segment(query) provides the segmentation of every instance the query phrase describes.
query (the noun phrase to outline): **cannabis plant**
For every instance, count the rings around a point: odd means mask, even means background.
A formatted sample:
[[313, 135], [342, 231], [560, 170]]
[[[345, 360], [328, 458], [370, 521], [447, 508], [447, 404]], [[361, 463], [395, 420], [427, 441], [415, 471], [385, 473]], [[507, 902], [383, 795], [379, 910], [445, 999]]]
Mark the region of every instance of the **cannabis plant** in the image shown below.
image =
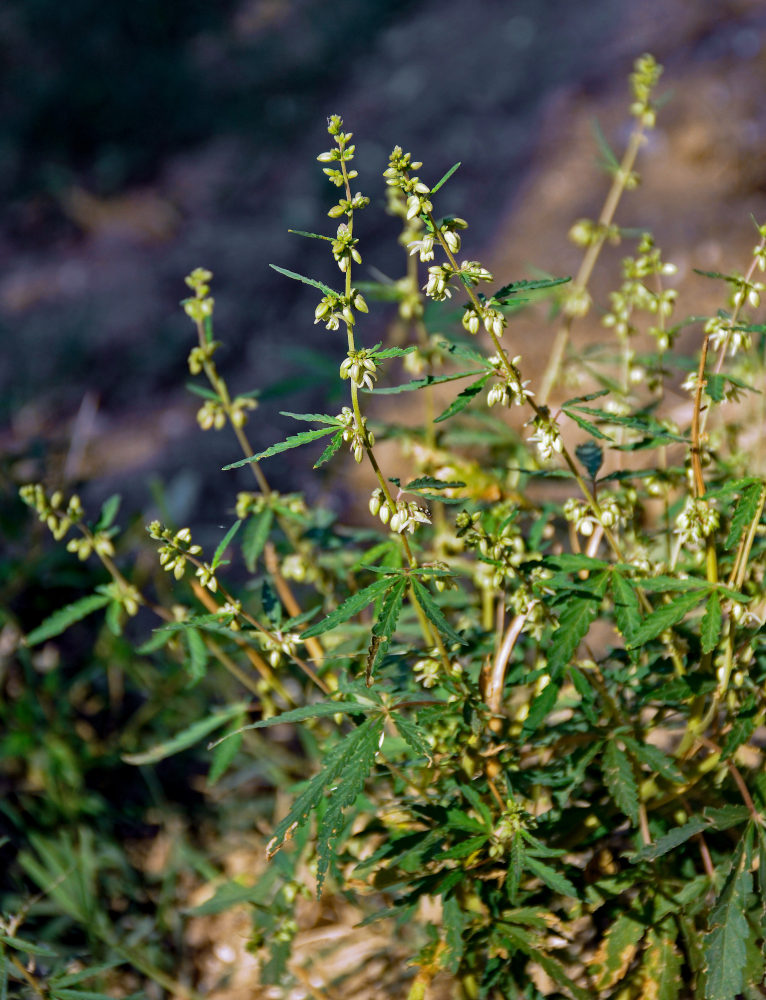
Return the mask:
[[[268, 748], [260, 730], [300, 733], [307, 761], [280, 813], [269, 820], [268, 876], [235, 897], [253, 904], [253, 948], [264, 951], [263, 980], [286, 984], [291, 939], [300, 926], [292, 911], [303, 892], [348, 894], [371, 921], [387, 917], [406, 931], [414, 977], [407, 988], [410, 1000], [427, 997], [435, 976], [450, 977], [454, 997], [696, 997], [717, 1000], [763, 996], [766, 887], [766, 784], [762, 764], [766, 649], [763, 644], [766, 482], [752, 440], [766, 327], [753, 321], [763, 287], [754, 277], [766, 268], [766, 225], [744, 272], [706, 274], [721, 287], [721, 308], [712, 316], [677, 319], [673, 268], [648, 233], [625, 235], [615, 220], [622, 193], [637, 187], [636, 158], [654, 121], [659, 65], [644, 55], [631, 75], [633, 129], [621, 160], [612, 154], [612, 185], [598, 220], [578, 220], [569, 234], [584, 254], [576, 276], [501, 280], [463, 250], [469, 223], [438, 211], [440, 192], [459, 164], [434, 183], [411, 154], [395, 147], [384, 174], [389, 212], [400, 219], [407, 264], [403, 278], [375, 283], [364, 280], [359, 218], [371, 201], [355, 188], [354, 143], [340, 116], [329, 119], [330, 148], [317, 158], [338, 195], [329, 232], [299, 234], [331, 253], [339, 272], [332, 286], [272, 264], [285, 277], [318, 290], [314, 321], [323, 325], [347, 395], [340, 412], [293, 413], [296, 433], [254, 454], [245, 428], [259, 393], [234, 396], [217, 368], [211, 273], [199, 267], [186, 279], [192, 295], [182, 304], [197, 332], [188, 360], [203, 430], [231, 427], [244, 456], [224, 466], [253, 473], [253, 490], [238, 492], [232, 525], [211, 554], [193, 540], [190, 528], [153, 521], [147, 529], [168, 580], [139, 586], [115, 532], [110, 504], [91, 525], [78, 499], [31, 484], [21, 494], [75, 557], [100, 559], [110, 579], [29, 633], [27, 646], [49, 640], [75, 621], [103, 609], [113, 633], [145, 610], [159, 619], [138, 654], [184, 665], [191, 683], [229, 673], [242, 694], [226, 701], [212, 684], [210, 711], [150, 750], [126, 747], [128, 761], [145, 766], [209, 740], [210, 783]], [[359, 464], [370, 520], [354, 528], [268, 483], [272, 459], [303, 447], [317, 470], [332, 462]], [[557, 327], [547, 372], [529, 373], [514, 330], [514, 314], [547, 298]], [[605, 245], [627, 242], [620, 285], [600, 307], [604, 336], [598, 351], [577, 345], [584, 319], [597, 313], [588, 284]], [[380, 302], [394, 302], [409, 340], [372, 342], [366, 314]], [[424, 400], [415, 424], [386, 421], [390, 395]], [[9, 954], [33, 954], [8, 925], [1, 939]], [[687, 394], [688, 406], [669, 406], [670, 390]], [[675, 350], [684, 328], [683, 346], [696, 345], [692, 361]]]

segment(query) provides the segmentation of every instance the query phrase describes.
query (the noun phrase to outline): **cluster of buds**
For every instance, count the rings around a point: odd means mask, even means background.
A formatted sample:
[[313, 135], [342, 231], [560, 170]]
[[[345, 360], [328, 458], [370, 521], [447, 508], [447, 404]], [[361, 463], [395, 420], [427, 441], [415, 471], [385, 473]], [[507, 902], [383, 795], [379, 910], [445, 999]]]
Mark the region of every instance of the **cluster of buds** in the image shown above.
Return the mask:
[[288, 555], [282, 560], [281, 567], [281, 572], [283, 577], [301, 583], [315, 582], [319, 578], [319, 574], [316, 565], [306, 557], [305, 553], [297, 552], [293, 552]]
[[39, 483], [25, 485], [20, 488], [19, 494], [24, 503], [33, 508], [36, 512], [40, 521], [45, 523], [55, 539], [60, 540], [64, 537], [72, 526], [82, 520], [84, 513], [79, 496], [75, 494], [70, 498], [65, 507], [63, 492], [56, 490], [49, 499], [43, 486]]
[[362, 259], [357, 247], [359, 240], [354, 238], [349, 227], [346, 223], [342, 223], [338, 226], [336, 238], [331, 241], [331, 245], [333, 256], [341, 271], [345, 273], [348, 269], [352, 260], [357, 263], [361, 263]]
[[342, 363], [340, 367], [340, 379], [350, 379], [353, 385], [359, 388], [373, 389], [373, 384], [377, 376], [377, 366], [371, 352], [366, 349], [348, 351], [348, 356]]
[[407, 245], [410, 255], [417, 253], [421, 262], [426, 262], [434, 259], [434, 246], [440, 234], [444, 243], [452, 254], [457, 254], [461, 247], [461, 238], [458, 231], [467, 228], [467, 223], [464, 219], [451, 217], [444, 220], [439, 224], [438, 232], [431, 230], [422, 235], [419, 239], [410, 241]]
[[592, 297], [585, 287], [583, 288], [573, 283], [563, 294], [562, 299], [562, 309], [565, 315], [573, 319], [585, 317], [589, 311], [592, 304]]
[[287, 633], [275, 632], [271, 636], [259, 632], [259, 641], [272, 667], [277, 668], [282, 664], [285, 658], [292, 658], [296, 653], [298, 645], [301, 640], [299, 633]]
[[413, 533], [418, 524], [431, 524], [429, 511], [412, 501], [406, 501], [400, 498], [395, 501], [392, 506], [386, 499], [382, 489], [378, 488], [372, 492], [369, 504], [369, 510], [373, 517], [378, 516], [384, 525], [389, 525], [391, 530], [401, 534], [405, 532]]
[[452, 291], [449, 287], [449, 282], [456, 272], [450, 263], [444, 263], [430, 266], [428, 270], [429, 277], [424, 289], [427, 296], [437, 301], [441, 301], [451, 297]]
[[515, 521], [509, 519], [497, 533], [490, 533], [482, 526], [480, 513], [469, 514], [465, 510], [456, 515], [456, 533], [458, 538], [462, 539], [467, 548], [476, 551], [483, 561], [477, 568], [478, 585], [490, 588], [499, 588], [517, 576], [516, 569], [530, 555], [526, 550], [523, 538]]
[[403, 367], [410, 374], [417, 376], [422, 375], [424, 371], [430, 371], [441, 366], [446, 355], [445, 343], [439, 335], [431, 335], [425, 344], [419, 344], [405, 355], [403, 361]]
[[[621, 239], [620, 228], [614, 224], [606, 225], [587, 218], [581, 218], [574, 223], [567, 234], [571, 242], [584, 249], [590, 246], [607, 242], [613, 245], [618, 245]], [[637, 180], [632, 185], [626, 184], [627, 188], [636, 187]]]
[[152, 538], [163, 543], [158, 550], [160, 565], [168, 572], [172, 572], [176, 579], [180, 580], [184, 577], [188, 560], [197, 566], [196, 573], [201, 585], [214, 593], [217, 589], [217, 582], [212, 567], [196, 558], [202, 551], [201, 546], [192, 543], [191, 532], [187, 526], [174, 533], [156, 520], [147, 525], [147, 531]]
[[71, 539], [67, 542], [66, 548], [68, 552], [76, 554], [79, 560], [84, 561], [94, 552], [100, 557], [112, 557], [115, 553], [113, 544], [109, 532], [100, 531], [93, 534]]
[[605, 326], [612, 328], [620, 340], [624, 341], [637, 331], [631, 321], [633, 312], [641, 311], [658, 317], [660, 322], [649, 331], [655, 338], [661, 351], [667, 350], [670, 345], [670, 334], [665, 326], [675, 307], [677, 292], [671, 288], [653, 292], [645, 283], [647, 279], [657, 276], [669, 276], [676, 273], [677, 265], [662, 261], [660, 251], [649, 234], [643, 234], [639, 244], [637, 257], [627, 257], [622, 260], [623, 282], [619, 290], [610, 294], [611, 308], [602, 321]]
[[[358, 192], [351, 199], [341, 198], [328, 212], [328, 216], [332, 218], [336, 218], [343, 215], [351, 216], [355, 210], [360, 210], [365, 208], [370, 204], [370, 199]], [[353, 176], [356, 176], [355, 171]]]
[[516, 356], [506, 365], [500, 355], [492, 355], [488, 360], [492, 366], [496, 376], [499, 381], [493, 384], [488, 391], [487, 402], [490, 407], [498, 403], [504, 406], [510, 407], [515, 404], [520, 406], [525, 404], [526, 400], [534, 395], [533, 391], [528, 389], [529, 380], [522, 380], [517, 364], [521, 361], [521, 356]]
[[732, 308], [738, 309], [746, 303], [754, 308], [758, 308], [760, 304], [762, 294], [765, 286], [762, 282], [753, 281], [749, 281], [742, 277], [739, 277], [735, 284], [735, 287], [730, 298]]
[[568, 499], [564, 505], [563, 511], [565, 519], [574, 525], [577, 532], [585, 537], [590, 537], [599, 523], [607, 529], [626, 522], [626, 514], [620, 504], [618, 497], [614, 494], [607, 493], [599, 497], [598, 503], [601, 514], [600, 519], [587, 502], [573, 498]]
[[367, 427], [367, 421], [365, 417], [361, 417], [361, 427], [357, 423], [353, 412], [348, 406], [343, 408], [337, 419], [343, 426], [342, 438], [349, 446], [357, 463], [362, 462], [366, 448], [371, 448], [374, 443], [374, 435]]
[[411, 219], [431, 213], [433, 206], [429, 198], [430, 188], [415, 175], [411, 175], [410, 171], [419, 169], [423, 163], [419, 161], [413, 161], [410, 153], [404, 153], [400, 146], [395, 146], [389, 158], [389, 165], [383, 174], [387, 184], [400, 190], [406, 199], [406, 218]]
[[[227, 417], [227, 409], [221, 401], [216, 399], [207, 399], [197, 412], [197, 421], [202, 430], [208, 430], [212, 428], [219, 430], [225, 426]], [[244, 426], [248, 418], [247, 413], [257, 408], [258, 404], [254, 398], [249, 396], [238, 396], [228, 405], [228, 415], [233, 426], [240, 428]]]
[[348, 328], [355, 324], [354, 309], [363, 313], [368, 313], [368, 308], [364, 299], [357, 290], [352, 288], [350, 295], [346, 297], [334, 294], [325, 295], [320, 301], [315, 310], [315, 323], [324, 322], [327, 330], [337, 330], [342, 320]]
[[205, 364], [210, 362], [215, 351], [221, 346], [219, 341], [212, 341], [203, 345], [198, 345], [192, 348], [188, 357], [187, 361], [190, 373], [195, 376], [203, 371]]
[[634, 72], [629, 76], [633, 99], [630, 110], [631, 114], [646, 128], [652, 128], [656, 120], [656, 111], [651, 99], [662, 72], [662, 68], [650, 54], [645, 54], [637, 59], [634, 65]]
[[[343, 121], [340, 116], [334, 115], [328, 119], [328, 133], [334, 137], [336, 145], [331, 149], [318, 155], [317, 160], [321, 163], [339, 163], [346, 164], [352, 160], [355, 152], [355, 146], [348, 143], [354, 133], [343, 131]], [[324, 167], [323, 171], [328, 177], [332, 183], [339, 187], [343, 187], [347, 179], [353, 179], [359, 174], [354, 170], [345, 171], [332, 167]]]
[[707, 320], [704, 329], [709, 336], [709, 346], [714, 351], [718, 351], [725, 345], [731, 357], [741, 351], [746, 351], [750, 349], [751, 343], [750, 333], [745, 329], [734, 324], [730, 317], [720, 314]]
[[114, 603], [118, 604], [128, 617], [134, 617], [138, 612], [140, 606], [143, 600], [137, 588], [123, 580], [115, 580], [105, 586], [106, 591], [109, 595]]
[[508, 610], [517, 615], [525, 615], [524, 632], [530, 639], [539, 640], [542, 636], [548, 623], [548, 613], [544, 605], [535, 594], [533, 587], [538, 586], [544, 587], [544, 580], [551, 575], [550, 571], [539, 567], [534, 567], [529, 575], [527, 583], [521, 582], [506, 598]]
[[448, 672], [446, 672], [438, 650], [434, 648], [428, 651], [428, 655], [417, 660], [413, 666], [414, 679], [425, 688], [429, 689], [434, 687], [444, 675], [458, 677], [462, 672], [462, 668], [458, 662], [450, 662]]
[[757, 266], [760, 271], [766, 271], [766, 225], [762, 225], [757, 228], [762, 240], [753, 248], [753, 255]]
[[718, 511], [713, 507], [710, 501], [700, 498], [688, 497], [684, 507], [676, 520], [675, 532], [678, 536], [681, 545], [693, 550], [698, 550], [704, 546], [707, 538], [717, 530], [720, 519]]
[[185, 278], [186, 284], [194, 291], [194, 297], [183, 301], [182, 304], [185, 312], [196, 324], [200, 324], [213, 315], [214, 300], [209, 294], [210, 289], [209, 284], [213, 276], [209, 270], [202, 268], [197, 268]]
[[306, 511], [305, 499], [299, 494], [281, 494], [273, 490], [267, 495], [246, 491], [242, 491], [237, 494], [236, 507], [236, 517], [241, 520], [251, 515], [258, 515], [267, 509], [278, 510], [297, 516], [305, 515]]
[[547, 407], [541, 407], [539, 412], [527, 423], [535, 428], [534, 433], [526, 440], [536, 444], [538, 455], [542, 461], [548, 461], [556, 453], [561, 453], [563, 445], [558, 425], [550, 415]]
[[497, 824], [493, 830], [492, 839], [488, 851], [490, 858], [499, 858], [508, 856], [511, 846], [521, 830], [527, 827], [531, 818], [520, 806], [511, 801], [506, 801], [506, 808]]

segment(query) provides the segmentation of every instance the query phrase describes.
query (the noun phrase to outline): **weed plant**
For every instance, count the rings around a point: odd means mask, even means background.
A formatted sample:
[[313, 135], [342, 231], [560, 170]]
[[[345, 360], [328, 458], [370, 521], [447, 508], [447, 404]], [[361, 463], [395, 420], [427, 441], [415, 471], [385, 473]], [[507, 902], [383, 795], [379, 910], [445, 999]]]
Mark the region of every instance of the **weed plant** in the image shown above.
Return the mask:
[[[91, 523], [76, 496], [30, 484], [20, 494], [74, 558], [99, 560], [109, 577], [25, 635], [24, 656], [90, 615], [106, 614], [100, 641], [120, 644], [118, 665], [146, 695], [122, 738], [123, 761], [146, 771], [175, 754], [208, 761], [207, 788], [225, 777], [236, 798], [237, 779], [284, 745], [284, 732], [301, 734], [301, 760], [272, 768], [290, 782], [288, 805], [266, 815], [269, 865], [255, 883], [219, 882], [205, 913], [246, 901], [253, 907], [252, 949], [262, 954], [262, 981], [286, 985], [296, 903], [307, 893], [345, 892], [369, 921], [387, 917], [405, 929], [413, 975], [402, 997], [427, 998], [436, 977], [450, 977], [454, 997], [693, 998], [720, 1000], [763, 996], [766, 889], [766, 779], [763, 768], [766, 650], [763, 646], [766, 484], [750, 430], [759, 417], [765, 326], [752, 320], [764, 287], [754, 277], [766, 268], [766, 225], [744, 272], [707, 274], [722, 290], [716, 315], [677, 320], [674, 270], [647, 232], [631, 238], [614, 222], [621, 197], [637, 185], [636, 158], [654, 119], [660, 66], [644, 55], [631, 75], [633, 130], [621, 159], [610, 152], [611, 186], [599, 219], [577, 221], [569, 235], [584, 253], [577, 275], [499, 282], [481, 262], [463, 257], [466, 221], [438, 213], [439, 193], [459, 164], [433, 184], [410, 154], [395, 147], [385, 173], [389, 211], [400, 219], [407, 272], [391, 283], [363, 283], [357, 219], [370, 200], [355, 190], [354, 144], [340, 117], [329, 119], [330, 149], [317, 157], [337, 194], [331, 233], [301, 233], [331, 253], [340, 271], [336, 288], [274, 265], [285, 277], [317, 288], [316, 322], [325, 324], [349, 399], [339, 413], [291, 413], [297, 432], [255, 455], [245, 429], [259, 394], [232, 396], [216, 365], [210, 271], [198, 268], [186, 279], [192, 295], [182, 304], [198, 334], [188, 359], [202, 430], [231, 428], [245, 457], [225, 467], [251, 471], [254, 490], [237, 494], [235, 519], [213, 553], [204, 552], [187, 527], [152, 522], [147, 529], [166, 575], [153, 580], [141, 560], [132, 564], [115, 526], [116, 498]], [[173, 996], [197, 995], [145, 950], [151, 935], [106, 912], [94, 839], [65, 832], [32, 838], [19, 861], [40, 895], [3, 918], [3, 980], [36, 997], [102, 997], [113, 963], [129, 963]], [[373, 476], [368, 524], [356, 528], [269, 486], [269, 459], [318, 442], [314, 468], [351, 458]], [[512, 345], [514, 314], [545, 296], [558, 328], [548, 369], [537, 384], [525, 377], [523, 345]], [[597, 349], [578, 349], [578, 323], [596, 311], [588, 285], [604, 246], [629, 241], [620, 284], [602, 308], [605, 342]], [[368, 302], [395, 301], [412, 340], [386, 345], [363, 339]], [[388, 395], [423, 398], [423, 415], [414, 428], [383, 419]], [[83, 926], [103, 967], [72, 963], [66, 935]], [[173, 733], [152, 744], [151, 719], [167, 711], [171, 692]], [[691, 367], [674, 350], [683, 327], [699, 347]], [[397, 467], [379, 457], [382, 440], [402, 446]], [[671, 408], [668, 388], [681, 384], [689, 405]], [[122, 634], [142, 636], [132, 662]]]

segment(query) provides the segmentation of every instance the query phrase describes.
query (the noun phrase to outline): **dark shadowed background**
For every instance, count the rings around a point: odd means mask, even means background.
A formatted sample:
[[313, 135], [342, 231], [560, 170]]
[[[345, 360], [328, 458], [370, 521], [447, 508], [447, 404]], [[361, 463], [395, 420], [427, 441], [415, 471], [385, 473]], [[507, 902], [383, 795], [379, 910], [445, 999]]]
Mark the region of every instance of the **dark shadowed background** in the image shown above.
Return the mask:
[[[434, 182], [457, 159], [464, 164], [444, 191], [439, 210], [467, 217], [472, 227], [463, 245], [469, 257], [490, 256], [503, 281], [523, 277], [531, 264], [564, 274], [577, 265], [564, 236], [575, 217], [597, 211], [605, 190], [588, 124], [595, 113], [618, 151], [629, 127], [626, 77], [636, 56], [649, 49], [664, 66], [669, 102], [647, 152], [647, 183], [656, 196], [620, 222], [653, 225], [679, 254], [703, 247], [692, 266], [708, 266], [753, 241], [748, 212], [762, 209], [766, 187], [766, 115], [762, 109], [766, 7], [759, 1], [621, 0], [297, 0], [109, 0], [5, 0], [0, 11], [0, 336], [0, 444], [24, 457], [24, 475], [39, 475], [46, 460], [58, 479], [96, 478], [95, 490], [125, 489], [136, 508], [146, 503], [146, 479], [160, 473], [182, 518], [210, 490], [232, 491], [247, 480], [217, 471], [239, 455], [228, 436], [197, 432], [194, 400], [183, 390], [194, 329], [178, 307], [185, 274], [200, 264], [213, 270], [221, 369], [240, 392], [287, 379], [290, 394], [264, 400], [250, 429], [255, 446], [269, 444], [285, 431], [278, 410], [318, 407], [336, 380], [345, 340], [312, 324], [316, 293], [275, 274], [269, 262], [328, 280], [335, 276], [323, 245], [288, 234], [288, 228], [330, 231], [326, 210], [334, 195], [314, 157], [327, 146], [326, 116], [341, 113], [355, 134], [359, 188], [374, 199], [358, 226], [364, 262], [358, 276], [403, 274], [396, 223], [385, 215], [382, 173], [391, 147], [398, 143], [424, 161], [423, 177]], [[369, 343], [380, 337], [391, 314], [374, 310], [363, 338]], [[289, 463], [269, 472], [278, 488], [297, 484]], [[529, 361], [534, 366], [548, 349], [538, 336]]]

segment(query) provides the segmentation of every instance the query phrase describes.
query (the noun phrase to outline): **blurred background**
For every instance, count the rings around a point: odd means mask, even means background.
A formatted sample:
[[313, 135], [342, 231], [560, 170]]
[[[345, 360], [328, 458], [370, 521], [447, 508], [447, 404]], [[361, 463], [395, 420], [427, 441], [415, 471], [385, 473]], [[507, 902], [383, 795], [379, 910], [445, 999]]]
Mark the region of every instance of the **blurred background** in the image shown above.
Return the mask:
[[[397, 142], [424, 161], [422, 175], [433, 182], [458, 159], [463, 165], [444, 190], [438, 209], [468, 217], [467, 256], [489, 258], [503, 282], [528, 276], [530, 267], [571, 274], [579, 257], [565, 236], [576, 217], [597, 214], [607, 186], [590, 125], [595, 116], [619, 155], [629, 128], [627, 80], [634, 58], [647, 49], [665, 66], [666, 107], [639, 164], [647, 189], [625, 200], [618, 222], [653, 227], [666, 255], [687, 267], [744, 267], [753, 236], [749, 212], [763, 220], [766, 189], [766, 115], [761, 98], [766, 80], [766, 6], [762, 1], [592, 0], [352, 0], [110, 0], [5, 0], [0, 11], [0, 439], [3, 451], [26, 455], [25, 478], [42, 474], [27, 457], [56, 454], [58, 474], [71, 482], [96, 477], [98, 490], [125, 489], [136, 508], [145, 503], [147, 477], [158, 472], [178, 493], [179, 515], [199, 501], [223, 463], [238, 458], [233, 441], [196, 430], [194, 401], [184, 390], [187, 356], [195, 331], [177, 305], [186, 292], [182, 277], [197, 265], [213, 270], [217, 336], [227, 345], [218, 362], [237, 392], [280, 382], [288, 395], [264, 399], [250, 433], [256, 446], [269, 444], [285, 431], [278, 410], [318, 407], [335, 381], [343, 344], [313, 321], [316, 292], [276, 275], [269, 262], [329, 280], [335, 270], [321, 244], [288, 234], [288, 228], [329, 231], [326, 210], [335, 195], [314, 157], [327, 146], [326, 116], [339, 112], [356, 135], [358, 186], [374, 200], [358, 224], [364, 262], [358, 277], [403, 274], [397, 222], [386, 216], [382, 169]], [[532, 368], [548, 352], [548, 330], [518, 350]], [[381, 336], [392, 315], [378, 308], [364, 333], [370, 344]], [[294, 484], [289, 462], [270, 472], [278, 488]], [[237, 485], [223, 476], [223, 488], [230, 497]]]

